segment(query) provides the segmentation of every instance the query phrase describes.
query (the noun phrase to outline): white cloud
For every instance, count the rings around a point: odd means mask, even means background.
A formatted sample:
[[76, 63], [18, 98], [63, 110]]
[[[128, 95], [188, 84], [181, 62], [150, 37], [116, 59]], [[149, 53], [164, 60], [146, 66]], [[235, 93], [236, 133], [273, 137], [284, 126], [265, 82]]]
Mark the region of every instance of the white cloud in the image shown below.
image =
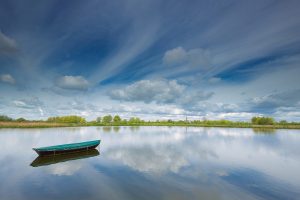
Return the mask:
[[171, 65], [176, 64], [180, 64], [187, 60], [187, 52], [182, 47], [178, 47], [167, 51], [164, 56], [163, 58], [163, 62], [166, 64]]
[[142, 101], [146, 103], [154, 102], [159, 103], [173, 103], [181, 94], [185, 89], [185, 86], [183, 85], [178, 84], [176, 80], [142, 80], [134, 83], [128, 86], [123, 89], [119, 89], [111, 91], [108, 95], [113, 99], [117, 100], [132, 101]]
[[44, 116], [44, 110], [40, 107], [38, 107], [38, 109], [40, 113], [41, 116]]
[[278, 108], [283, 107], [292, 108], [296, 111], [299, 107], [300, 97], [300, 91], [299, 89], [297, 90], [292, 90], [284, 92], [271, 94], [253, 98], [249, 100], [249, 102], [251, 107], [251, 111], [258, 111], [264, 113], [271, 113], [275, 112]]
[[144, 117], [146, 117], [145, 119], [149, 119], [153, 120], [156, 119], [160, 119], [156, 116], [171, 116], [182, 115], [185, 113], [184, 109], [180, 108], [179, 108], [175, 105], [166, 105], [146, 104], [142, 104], [134, 102], [135, 103], [118, 104], [120, 105], [108, 106], [102, 110], [107, 113], [116, 113], [118, 114], [123, 113], [120, 115], [126, 118], [134, 116], [141, 116], [144, 120]]
[[[206, 92], [191, 88], [186, 85], [180, 84], [175, 80], [167, 80], [164, 79], [160, 80], [141, 80], [129, 85], [122, 89], [118, 89], [110, 91], [108, 95], [109, 95], [111, 99], [124, 101], [134, 103], [135, 108], [133, 112], [138, 113], [150, 114], [157, 115], [181, 115], [187, 113], [184, 111], [193, 112], [199, 112], [199, 108], [201, 108], [206, 105], [205, 101], [211, 98], [215, 94], [212, 92]], [[136, 105], [137, 102], [143, 103], [150, 104], [149, 107], [144, 107], [144, 105]]]
[[25, 108], [26, 107], [27, 109], [27, 106], [25, 102], [19, 100], [15, 100], [14, 102], [13, 100], [13, 104], [17, 107]]
[[15, 41], [15, 40], [12, 39], [7, 36], [0, 31], [0, 54], [8, 54], [13, 53], [17, 51], [17, 45]]
[[[169, 147], [161, 147], [157, 149], [148, 146], [142, 149], [138, 148], [130, 148], [116, 149], [108, 151], [106, 155], [109, 159], [115, 160], [124, 164], [130, 167], [135, 170], [148, 173], [155, 174], [161, 174], [169, 172], [178, 173], [185, 166], [189, 164], [186, 158], [177, 152], [175, 151], [167, 151]], [[173, 157], [176, 157], [176, 159], [169, 159]], [[140, 155], [142, 151], [143, 156]], [[150, 160], [152, 162], [146, 162]]]
[[165, 52], [165, 54], [163, 58], [163, 63], [167, 66], [178, 66], [197, 69], [206, 70], [210, 69], [212, 65], [212, 57], [209, 51], [199, 48], [187, 50], [181, 47], [177, 47], [177, 48], [172, 49]]
[[42, 107], [43, 103], [40, 99], [36, 97], [31, 97], [33, 98], [27, 99], [15, 100], [12, 102], [15, 107], [29, 109], [33, 109], [37, 108], [41, 113], [40, 109], [41, 111], [41, 105]]
[[10, 74], [1, 74], [0, 77], [0, 81], [4, 82], [5, 83], [11, 84], [15, 84], [16, 81], [15, 80]]
[[49, 174], [60, 176], [70, 176], [74, 174], [79, 171], [82, 167], [81, 163], [77, 162], [73, 162], [71, 163], [61, 163], [54, 165], [52, 165], [45, 169]]
[[89, 83], [84, 77], [80, 76], [61, 76], [56, 82], [56, 86], [57, 86], [63, 89], [80, 90], [87, 90], [89, 86]]
[[212, 92], [206, 93], [202, 91], [193, 91], [187, 94], [183, 95], [182, 96], [179, 101], [180, 104], [183, 105], [194, 105], [201, 101], [207, 100], [213, 96], [215, 94]]

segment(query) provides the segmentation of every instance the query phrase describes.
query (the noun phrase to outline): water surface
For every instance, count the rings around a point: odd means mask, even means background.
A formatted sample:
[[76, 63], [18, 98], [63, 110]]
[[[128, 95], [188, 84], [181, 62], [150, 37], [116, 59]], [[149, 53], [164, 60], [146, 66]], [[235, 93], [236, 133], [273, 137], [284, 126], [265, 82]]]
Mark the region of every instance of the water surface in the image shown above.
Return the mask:
[[[19, 200], [62, 199], [66, 200], [121, 199], [135, 200], [148, 199], [198, 199], [223, 200], [274, 199], [291, 200], [300, 199], [300, 130], [284, 130], [264, 131], [248, 129], [216, 128], [155, 127], [83, 127], [78, 128], [22, 129], [0, 129], [0, 199]], [[101, 143], [96, 152], [58, 158], [51, 160], [41, 160], [33, 161], [38, 157], [32, 148], [36, 147], [67, 143], [79, 142], [94, 139], [102, 139]]]

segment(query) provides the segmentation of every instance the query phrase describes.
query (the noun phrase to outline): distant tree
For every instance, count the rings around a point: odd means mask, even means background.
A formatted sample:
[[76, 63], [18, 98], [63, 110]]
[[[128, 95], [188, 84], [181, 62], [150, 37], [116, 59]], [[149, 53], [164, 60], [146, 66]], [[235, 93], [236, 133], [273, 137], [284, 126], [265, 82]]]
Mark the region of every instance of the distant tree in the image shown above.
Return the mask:
[[4, 115], [0, 115], [0, 121], [13, 121], [13, 119], [9, 117]]
[[101, 123], [102, 119], [101, 117], [97, 117], [96, 120], [97, 123]]
[[102, 122], [106, 124], [113, 122], [112, 121], [112, 116], [111, 115], [107, 115], [103, 117]]
[[19, 118], [15, 120], [18, 122], [25, 122], [27, 120], [23, 118]]
[[253, 125], [254, 124], [258, 124], [258, 118], [260, 117], [252, 117], [251, 121]]
[[141, 118], [135, 117], [131, 117], [128, 122], [130, 124], [138, 124], [142, 122], [140, 119]]
[[131, 117], [128, 122], [128, 123], [133, 124], [135, 120], [135, 118], [133, 117]]
[[115, 117], [114, 115], [113, 122], [116, 123], [120, 123], [121, 121], [121, 120], [120, 116], [116, 115]]
[[85, 118], [81, 118], [80, 121], [80, 123], [86, 123], [86, 122]]
[[289, 123], [285, 120], [282, 120], [278, 123], [282, 124], [286, 124]]
[[252, 124], [261, 125], [273, 125], [275, 122], [274, 118], [270, 117], [253, 117], [251, 120]]
[[85, 118], [78, 116], [70, 115], [72, 116], [64, 116], [54, 117], [50, 117], [46, 120], [49, 122], [65, 123], [86, 123], [86, 122]]

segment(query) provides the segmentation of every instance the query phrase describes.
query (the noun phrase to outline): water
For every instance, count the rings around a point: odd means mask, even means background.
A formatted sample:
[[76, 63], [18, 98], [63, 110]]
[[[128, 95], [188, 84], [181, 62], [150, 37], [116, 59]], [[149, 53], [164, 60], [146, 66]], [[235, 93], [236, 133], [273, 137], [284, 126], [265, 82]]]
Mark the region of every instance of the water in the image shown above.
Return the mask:
[[[207, 128], [163, 127], [84, 127], [80, 128], [24, 129], [0, 129], [0, 200], [31, 200], [50, 199], [63, 200], [118, 199], [127, 200], [156, 199], [208, 199], [212, 200], [225, 199], [231, 200], [266, 199], [276, 199], [288, 200], [300, 199], [300, 130], [290, 130], [262, 131], [249, 129]], [[100, 147], [96, 151], [82, 155], [40, 161], [32, 163], [38, 157], [32, 148], [36, 147], [98, 139], [102, 139]]]

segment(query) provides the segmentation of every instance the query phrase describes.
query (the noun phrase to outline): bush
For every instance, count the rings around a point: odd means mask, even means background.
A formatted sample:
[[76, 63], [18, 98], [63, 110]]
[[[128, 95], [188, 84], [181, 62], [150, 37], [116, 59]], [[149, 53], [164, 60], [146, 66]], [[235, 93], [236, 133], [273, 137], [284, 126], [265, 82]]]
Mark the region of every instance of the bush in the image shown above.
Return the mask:
[[252, 124], [261, 125], [271, 125], [275, 124], [275, 122], [274, 118], [268, 117], [253, 117], [251, 120]]

